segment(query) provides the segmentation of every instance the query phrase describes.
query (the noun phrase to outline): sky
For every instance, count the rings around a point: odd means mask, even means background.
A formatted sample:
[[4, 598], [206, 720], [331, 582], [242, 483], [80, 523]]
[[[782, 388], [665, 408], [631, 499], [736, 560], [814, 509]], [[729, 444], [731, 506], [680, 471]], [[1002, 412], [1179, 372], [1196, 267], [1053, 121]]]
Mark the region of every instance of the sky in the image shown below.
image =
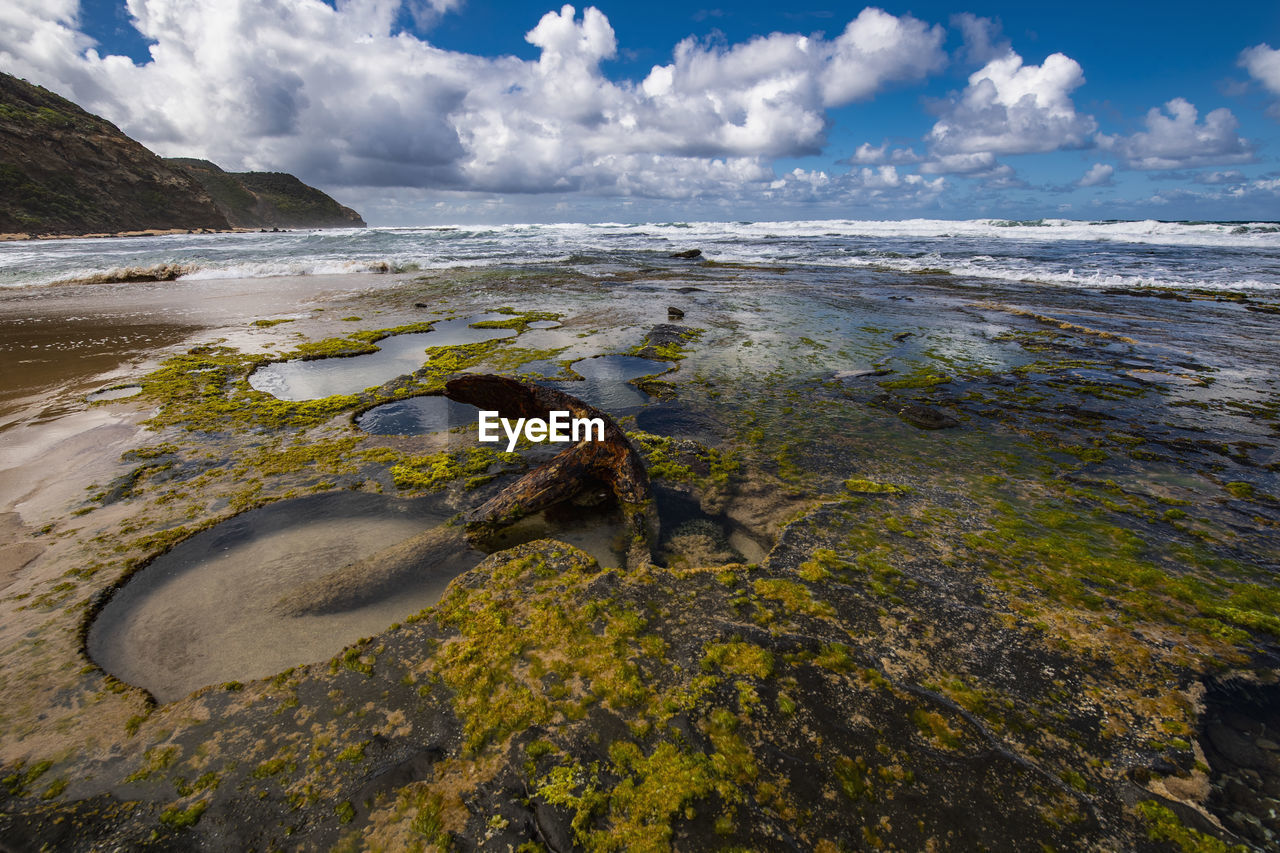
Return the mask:
[[107, 119], [162, 156], [202, 156], [229, 170], [287, 170], [357, 209], [373, 225], [582, 221], [981, 218], [1280, 220], [1280, 3], [1096, 2], [929, 2], [858, 4], [646, 0], [579, 6], [517, 0], [6, 0], [0, 6], [0, 69], [47, 87]]

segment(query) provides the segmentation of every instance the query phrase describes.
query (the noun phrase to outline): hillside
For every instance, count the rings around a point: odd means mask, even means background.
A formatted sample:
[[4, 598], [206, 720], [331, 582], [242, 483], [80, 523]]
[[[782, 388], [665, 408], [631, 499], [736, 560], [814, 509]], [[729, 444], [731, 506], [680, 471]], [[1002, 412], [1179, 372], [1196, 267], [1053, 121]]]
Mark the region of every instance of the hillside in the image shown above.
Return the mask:
[[164, 162], [175, 170], [192, 178], [209, 194], [218, 210], [235, 227], [362, 227], [366, 224], [357, 212], [340, 204], [321, 191], [305, 184], [293, 175], [276, 172], [256, 172], [228, 173], [209, 161], [189, 158], [169, 158]]
[[95, 234], [153, 230], [187, 230], [274, 227], [359, 227], [365, 224], [357, 213], [292, 176], [281, 173], [228, 173], [205, 160], [164, 160], [124, 134], [116, 126], [52, 92], [8, 74], [0, 73], [0, 234], [65, 235]]
[[162, 159], [122, 133], [117, 127], [54, 93], [6, 74], [0, 74], [0, 233], [77, 234], [162, 229], [226, 229], [230, 225], [198, 183], [166, 166]]

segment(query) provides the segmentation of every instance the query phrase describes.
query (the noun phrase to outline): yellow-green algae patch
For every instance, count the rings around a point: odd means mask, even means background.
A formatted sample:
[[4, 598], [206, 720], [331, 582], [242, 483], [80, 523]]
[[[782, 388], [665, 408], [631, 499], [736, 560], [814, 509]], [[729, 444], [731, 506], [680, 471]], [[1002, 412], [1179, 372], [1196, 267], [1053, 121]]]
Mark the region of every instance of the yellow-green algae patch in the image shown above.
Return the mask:
[[[388, 328], [355, 332], [345, 336], [299, 343], [290, 351], [269, 357], [251, 354], [220, 344], [197, 346], [183, 354], [166, 359], [159, 368], [141, 379], [142, 395], [159, 404], [159, 411], [146, 422], [153, 430], [177, 425], [191, 431], [220, 432], [236, 429], [302, 429], [322, 424], [340, 413], [415, 394], [438, 392], [451, 374], [486, 362], [497, 371], [510, 371], [527, 362], [555, 357], [562, 349], [542, 350], [506, 347], [511, 338], [466, 345], [429, 348], [424, 351], [425, 366], [410, 380], [389, 382], [381, 393], [335, 395], [318, 400], [285, 401], [250, 386], [248, 377], [256, 368], [273, 361], [354, 356], [377, 352], [377, 341], [393, 335], [431, 331], [434, 320]], [[521, 325], [544, 317], [544, 312], [514, 315], [510, 321]]]

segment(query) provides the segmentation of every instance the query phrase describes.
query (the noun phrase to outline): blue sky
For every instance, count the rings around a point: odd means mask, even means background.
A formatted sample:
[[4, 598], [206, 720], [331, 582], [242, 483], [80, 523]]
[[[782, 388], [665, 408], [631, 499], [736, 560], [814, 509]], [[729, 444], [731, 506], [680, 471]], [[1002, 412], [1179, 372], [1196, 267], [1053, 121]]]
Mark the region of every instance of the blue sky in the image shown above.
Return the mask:
[[374, 224], [498, 221], [832, 218], [1041, 218], [1279, 219], [1280, 211], [1280, 3], [1233, 4], [1228, 14], [1191, 3], [929, 3], [835, 4], [605, 2], [569, 9], [545, 2], [485, 0], [273, 0], [85, 0], [15, 0], [0, 19], [0, 68], [38, 82], [107, 117], [159, 154], [207, 156], [226, 168], [291, 170], [360, 210]]

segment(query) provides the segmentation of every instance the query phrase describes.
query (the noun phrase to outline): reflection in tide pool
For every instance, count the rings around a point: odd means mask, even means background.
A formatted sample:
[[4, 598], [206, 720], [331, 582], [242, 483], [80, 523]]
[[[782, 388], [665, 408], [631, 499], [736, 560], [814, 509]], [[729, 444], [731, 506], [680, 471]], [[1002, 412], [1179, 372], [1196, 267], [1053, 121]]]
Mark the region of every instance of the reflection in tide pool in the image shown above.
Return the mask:
[[514, 329], [474, 329], [470, 324], [487, 320], [508, 319], [507, 315], [492, 313], [468, 318], [437, 322], [431, 332], [396, 335], [375, 342], [380, 351], [364, 355], [271, 363], [255, 370], [248, 379], [252, 387], [283, 400], [296, 401], [312, 400], [340, 394], [354, 394], [371, 387], [377, 387], [399, 376], [411, 374], [429, 361], [424, 350], [430, 347], [465, 345], [514, 336]]
[[614, 415], [620, 415], [644, 405], [650, 400], [649, 395], [629, 383], [634, 379], [662, 373], [673, 367], [673, 363], [630, 356], [612, 355], [585, 359], [575, 362], [571, 366], [573, 371], [583, 377], [585, 381], [555, 382], [549, 385], [570, 394], [595, 407]]
[[421, 396], [376, 406], [368, 410], [357, 419], [357, 425], [367, 433], [378, 435], [418, 435], [445, 431], [457, 427], [474, 426], [478, 420], [479, 409], [472, 405], [455, 401], [443, 396]]

